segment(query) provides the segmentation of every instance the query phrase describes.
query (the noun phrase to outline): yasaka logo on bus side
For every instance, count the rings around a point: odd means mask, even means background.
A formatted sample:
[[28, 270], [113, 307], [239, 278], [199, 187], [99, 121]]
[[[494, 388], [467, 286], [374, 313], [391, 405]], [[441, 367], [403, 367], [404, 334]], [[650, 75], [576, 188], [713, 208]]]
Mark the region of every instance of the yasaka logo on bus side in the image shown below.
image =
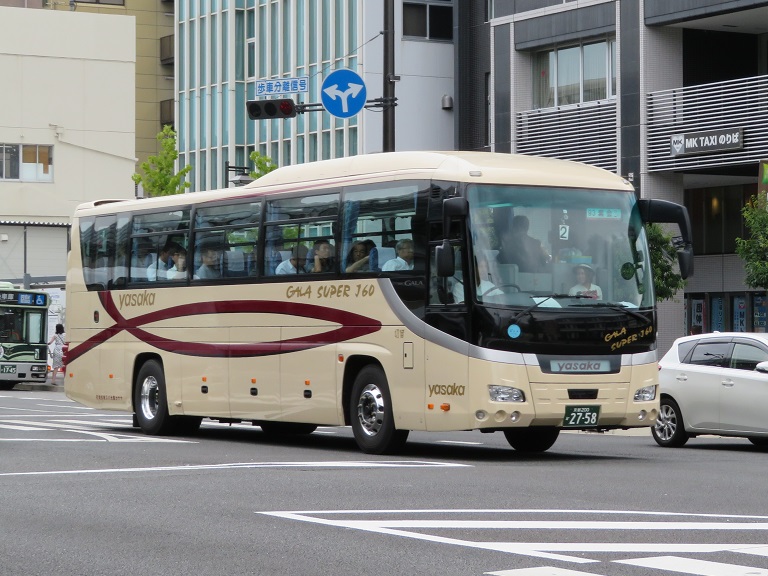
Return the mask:
[[124, 307], [129, 307], [150, 306], [154, 305], [155, 299], [155, 293], [153, 292], [144, 291], [143, 293], [135, 294], [123, 294], [119, 295], [119, 306], [121, 310]]
[[428, 386], [429, 394], [430, 397], [434, 395], [461, 396], [465, 394], [465, 385], [458, 385], [454, 384], [450, 385], [440, 385], [434, 384]]

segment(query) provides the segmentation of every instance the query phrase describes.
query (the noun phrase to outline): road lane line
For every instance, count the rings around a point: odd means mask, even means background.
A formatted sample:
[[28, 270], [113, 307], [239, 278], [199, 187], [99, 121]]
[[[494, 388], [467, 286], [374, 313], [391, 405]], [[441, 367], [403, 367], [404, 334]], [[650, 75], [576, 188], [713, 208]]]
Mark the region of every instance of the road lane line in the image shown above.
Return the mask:
[[24, 431], [51, 431], [53, 428], [47, 428], [40, 426], [10, 425], [12, 424], [0, 424], [0, 428], [4, 429]]
[[698, 576], [768, 576], [768, 570], [752, 567], [671, 556], [655, 557], [613, 561], [615, 562], [635, 566], [688, 574], [694, 574]]
[[34, 476], [90, 474], [123, 473], [168, 471], [197, 471], [243, 469], [278, 468], [299, 468], [312, 469], [335, 468], [339, 469], [346, 468], [371, 469], [378, 468], [429, 468], [433, 467], [440, 468], [463, 467], [470, 468], [474, 466], [461, 464], [423, 461], [337, 461], [321, 462], [274, 462], [252, 463], [238, 463], [152, 467], [95, 469], [75, 470], [58, 470], [31, 472], [14, 472], [0, 473], [0, 477], [13, 476]]

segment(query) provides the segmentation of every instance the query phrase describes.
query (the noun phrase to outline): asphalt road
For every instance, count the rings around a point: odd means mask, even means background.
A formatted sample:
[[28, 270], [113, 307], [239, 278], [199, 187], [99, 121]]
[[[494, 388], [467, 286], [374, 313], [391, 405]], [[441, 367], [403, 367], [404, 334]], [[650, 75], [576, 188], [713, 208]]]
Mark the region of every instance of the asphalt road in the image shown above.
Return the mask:
[[38, 389], [0, 392], [0, 575], [187, 575], [192, 574], [337, 575], [386, 574], [540, 576], [698, 574], [709, 576], [768, 576], [768, 507], [764, 479], [768, 455], [746, 441], [711, 437], [692, 439], [684, 449], [662, 449], [647, 434], [562, 434], [551, 450], [538, 456], [514, 453], [501, 434], [460, 433], [440, 434], [412, 433], [404, 452], [397, 456], [372, 456], [359, 453], [348, 429], [322, 428], [310, 436], [275, 438], [249, 426], [226, 426], [207, 421], [195, 437], [167, 438], [149, 437], [132, 428], [130, 415], [91, 410], [70, 401], [61, 392]]

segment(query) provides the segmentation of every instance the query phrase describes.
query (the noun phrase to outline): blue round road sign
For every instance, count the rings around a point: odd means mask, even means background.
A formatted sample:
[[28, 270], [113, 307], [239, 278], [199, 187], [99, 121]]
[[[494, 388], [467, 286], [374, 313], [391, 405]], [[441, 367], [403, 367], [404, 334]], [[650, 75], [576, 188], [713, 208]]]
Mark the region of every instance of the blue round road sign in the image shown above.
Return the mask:
[[339, 118], [348, 118], [354, 116], [362, 110], [366, 102], [367, 93], [364, 81], [357, 73], [347, 69], [338, 69], [327, 76], [321, 87], [321, 101], [324, 108], [332, 115]]

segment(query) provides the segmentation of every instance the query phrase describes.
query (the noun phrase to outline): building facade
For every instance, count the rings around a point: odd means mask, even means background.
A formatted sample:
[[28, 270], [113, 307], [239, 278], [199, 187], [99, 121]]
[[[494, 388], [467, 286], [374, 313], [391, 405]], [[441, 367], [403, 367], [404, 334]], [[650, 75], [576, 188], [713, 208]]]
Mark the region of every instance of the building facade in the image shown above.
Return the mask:
[[675, 337], [690, 332], [720, 330], [765, 331], [766, 292], [746, 287], [743, 263], [735, 252], [735, 238], [745, 236], [741, 207], [756, 191], [758, 160], [768, 158], [768, 125], [765, 121], [768, 80], [768, 2], [761, 0], [495, 0], [456, 3], [457, 39], [457, 147], [558, 157], [588, 162], [618, 173], [633, 182], [639, 196], [668, 199], [688, 206], [694, 231], [695, 273], [677, 299], [660, 304], [660, 350], [665, 351]]
[[246, 101], [264, 98], [258, 90], [259, 82], [291, 78], [305, 78], [306, 91], [282, 93], [302, 104], [320, 104], [323, 79], [341, 67], [355, 71], [365, 82], [368, 101], [382, 96], [384, 80], [384, 39], [382, 33], [385, 3], [391, 2], [394, 9], [394, 31], [395, 73], [388, 81], [395, 82], [396, 149], [454, 149], [454, 118], [453, 106], [454, 76], [453, 2], [449, 0], [419, 0], [412, 2], [384, 0], [208, 0], [177, 3], [176, 46], [176, 109], [180, 166], [191, 165], [191, 191], [227, 187], [233, 174], [226, 167], [250, 167], [250, 153], [256, 151], [271, 158], [277, 166], [382, 151], [382, 109], [366, 109], [348, 119], [339, 119], [322, 110], [303, 113], [291, 119], [254, 121], [247, 118]]
[[62, 285], [65, 279], [71, 217], [77, 204], [104, 198], [134, 198], [134, 186], [130, 179], [135, 167], [135, 26], [132, 18], [73, 12], [0, 7], [0, 74], [3, 79], [0, 113], [0, 194], [4, 202], [0, 219], [0, 278], [18, 285], [37, 287]]

